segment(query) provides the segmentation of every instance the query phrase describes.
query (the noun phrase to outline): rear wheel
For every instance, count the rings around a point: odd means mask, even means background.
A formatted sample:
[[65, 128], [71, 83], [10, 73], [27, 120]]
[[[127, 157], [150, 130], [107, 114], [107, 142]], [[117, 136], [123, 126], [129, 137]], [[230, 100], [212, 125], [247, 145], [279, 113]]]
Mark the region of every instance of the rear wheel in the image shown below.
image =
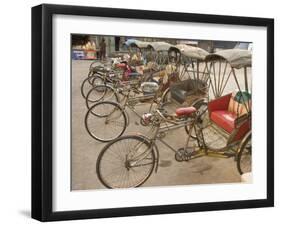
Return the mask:
[[249, 135], [243, 142], [237, 156], [237, 167], [238, 171], [242, 176], [242, 174], [251, 172], [252, 168], [252, 156], [251, 151], [252, 153], [251, 139], [251, 135]]
[[98, 177], [102, 184], [108, 188], [128, 188], [141, 186], [150, 176], [153, 170], [155, 163], [155, 155], [153, 150], [148, 140], [141, 136], [123, 136], [111, 142], [104, 147], [100, 153], [98, 157], [96, 166], [96, 170]]
[[167, 88], [164, 92], [161, 98], [162, 102], [162, 103], [171, 102], [172, 98], [171, 97], [171, 93], [170, 88]]
[[[197, 109], [198, 114], [197, 123], [196, 121], [197, 125], [198, 123], [197, 128], [198, 126], [203, 129], [207, 126], [208, 122], [208, 104], [206, 102], [202, 101], [203, 102], [198, 102], [192, 105]], [[185, 128], [187, 134], [190, 134], [190, 137], [194, 139], [197, 139], [197, 136], [194, 129], [191, 131], [191, 135], [190, 133], [190, 125], [186, 125]]]
[[101, 102], [97, 103], [90, 108], [87, 113], [85, 117], [85, 125], [86, 129], [90, 136], [99, 141], [103, 142], [107, 142], [115, 139], [121, 136], [124, 132], [126, 128], [127, 124], [127, 120], [126, 115], [124, 111], [120, 106], [120, 105], [114, 102], [110, 102], [104, 101], [106, 102]]

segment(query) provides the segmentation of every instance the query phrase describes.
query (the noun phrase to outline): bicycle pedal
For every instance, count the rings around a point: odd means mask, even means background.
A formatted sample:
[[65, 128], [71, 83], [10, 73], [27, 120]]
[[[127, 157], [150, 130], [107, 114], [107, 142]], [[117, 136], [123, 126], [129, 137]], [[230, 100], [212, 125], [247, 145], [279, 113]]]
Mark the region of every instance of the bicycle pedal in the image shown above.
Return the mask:
[[194, 152], [195, 154], [195, 148], [193, 147], [187, 147], [183, 148], [179, 148], [177, 152], [175, 153], [175, 157], [176, 161], [182, 162], [183, 161], [189, 161], [193, 155]]
[[157, 138], [163, 139], [166, 135], [166, 132], [160, 132], [157, 136]]

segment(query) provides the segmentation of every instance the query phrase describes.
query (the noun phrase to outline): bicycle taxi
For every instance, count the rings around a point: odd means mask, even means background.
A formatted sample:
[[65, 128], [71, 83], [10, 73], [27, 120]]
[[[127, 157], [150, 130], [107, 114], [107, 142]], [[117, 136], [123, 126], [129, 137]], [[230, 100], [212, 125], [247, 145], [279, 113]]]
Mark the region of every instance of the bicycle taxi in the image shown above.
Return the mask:
[[89, 72], [87, 77], [83, 81], [81, 85], [81, 94], [85, 99], [88, 93], [94, 86], [103, 84], [106, 82], [111, 84], [113, 77], [122, 80], [128, 80], [132, 78], [135, 78], [143, 74], [143, 66], [145, 63], [145, 59], [143, 56], [147, 47], [149, 43], [140, 41], [133, 39], [129, 39], [122, 45], [125, 50], [112, 53], [104, 62], [96, 61], [92, 62], [89, 68]]
[[[237, 168], [240, 174], [251, 171], [251, 80], [251, 52], [245, 50], [234, 49], [222, 51], [206, 56], [205, 63], [209, 78], [210, 91], [207, 103], [207, 108], [205, 112], [200, 112], [194, 107], [183, 107], [176, 109], [175, 113], [171, 114], [160, 108], [154, 111], [152, 115], [146, 119], [151, 126], [150, 136], [141, 134], [129, 135], [120, 137], [107, 144], [101, 151], [97, 160], [96, 169], [98, 177], [102, 184], [108, 188], [124, 188], [141, 186], [151, 175], [153, 171], [157, 172], [161, 151], [159, 151], [157, 144], [158, 141], [165, 145], [168, 149], [174, 152], [176, 161], [189, 161], [195, 158], [205, 156], [225, 158], [233, 157], [236, 162]], [[188, 128], [188, 132], [184, 147], [177, 149], [173, 148], [169, 143], [164, 140], [165, 136], [163, 130], [163, 126], [166, 122], [177, 125], [184, 122]], [[236, 88], [232, 87], [235, 83]]]
[[163, 96], [165, 102], [169, 102], [174, 105], [174, 108], [178, 106], [193, 106], [197, 107], [198, 103], [204, 101], [208, 94], [208, 88], [209, 75], [207, 70], [207, 66], [205, 62], [205, 59], [208, 54], [209, 53], [199, 47], [195, 47], [183, 44], [180, 44], [169, 48], [169, 51], [177, 65], [177, 70], [179, 74], [179, 82], [175, 83], [168, 88]]
[[[136, 106], [147, 104], [149, 105], [149, 112], [151, 112], [153, 108], [157, 108], [162, 102], [162, 95], [169, 86], [175, 82], [179, 81], [178, 74], [175, 70], [175, 66], [171, 63], [168, 62], [168, 64], [160, 70], [150, 74], [150, 79], [136, 81], [133, 85], [131, 82], [123, 84], [125, 82], [118, 80], [114, 87], [109, 86], [107, 90], [107, 98], [102, 98], [92, 105], [87, 104], [89, 110], [88, 111], [85, 117], [85, 127], [90, 136], [99, 141], [106, 142], [113, 140], [121, 136], [129, 124], [129, 115], [126, 110], [129, 109], [136, 115], [143, 126], [147, 126], [142, 117], [144, 113], [140, 113], [136, 110]], [[97, 86], [92, 89], [95, 90], [101, 86]], [[97, 97], [96, 93], [94, 97]]]

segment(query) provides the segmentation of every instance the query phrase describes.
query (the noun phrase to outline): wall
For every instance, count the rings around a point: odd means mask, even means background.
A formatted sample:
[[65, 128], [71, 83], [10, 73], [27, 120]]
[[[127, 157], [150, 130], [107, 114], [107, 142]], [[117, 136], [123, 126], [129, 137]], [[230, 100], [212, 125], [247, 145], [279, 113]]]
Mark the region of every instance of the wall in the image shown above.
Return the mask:
[[[1, 80], [0, 96], [1, 100], [0, 123], [1, 136], [0, 181], [0, 224], [5, 226], [12, 225], [35, 225], [39, 223], [29, 218], [30, 210], [30, 147], [30, 129], [31, 88], [30, 67], [30, 46], [31, 22], [30, 7], [42, 1], [28, 0], [30, 1], [3, 1], [1, 5], [1, 32], [0, 39], [1, 46], [0, 50]], [[133, 8], [173, 11], [178, 11], [196, 13], [225, 14], [243, 16], [268, 17], [274, 17], [276, 30], [275, 37], [275, 59], [277, 63], [281, 60], [280, 52], [281, 28], [281, 16], [277, 1], [270, 0], [261, 2], [237, 0], [231, 2], [215, 0], [209, 1], [182, 1], [178, 0], [170, 1], [152, 1], [148, 0], [136, 1], [131, 0], [119, 2], [112, 0], [103, 1], [99, 0], [92, 1], [80, 0], [48, 1], [48, 3], [101, 6], [106, 7]], [[281, 210], [280, 187], [280, 175], [281, 169], [280, 164], [276, 164], [276, 208], [270, 208], [227, 211], [181, 214], [110, 219], [91, 220], [56, 223], [62, 225], [135, 225], [157, 224], [166, 225], [229, 225], [252, 225], [256, 224], [265, 225], [269, 223], [278, 221], [278, 215]], [[281, 109], [280, 105], [281, 89], [276, 90], [281, 85], [280, 72], [280, 64], [276, 63], [275, 78], [276, 95], [275, 100], [275, 115], [280, 117]], [[275, 121], [276, 141], [276, 163], [280, 159], [281, 133], [279, 129], [281, 125], [281, 120], [277, 117]]]

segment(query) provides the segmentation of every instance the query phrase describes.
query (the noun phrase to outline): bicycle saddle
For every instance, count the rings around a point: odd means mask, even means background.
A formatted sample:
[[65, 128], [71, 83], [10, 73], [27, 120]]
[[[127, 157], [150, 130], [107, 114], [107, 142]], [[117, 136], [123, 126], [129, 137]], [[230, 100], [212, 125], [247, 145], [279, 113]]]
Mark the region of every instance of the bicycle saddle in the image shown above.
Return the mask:
[[187, 107], [177, 108], [176, 111], [176, 115], [179, 116], [188, 116], [195, 112], [196, 112], [196, 108], [191, 106], [192, 107]]

